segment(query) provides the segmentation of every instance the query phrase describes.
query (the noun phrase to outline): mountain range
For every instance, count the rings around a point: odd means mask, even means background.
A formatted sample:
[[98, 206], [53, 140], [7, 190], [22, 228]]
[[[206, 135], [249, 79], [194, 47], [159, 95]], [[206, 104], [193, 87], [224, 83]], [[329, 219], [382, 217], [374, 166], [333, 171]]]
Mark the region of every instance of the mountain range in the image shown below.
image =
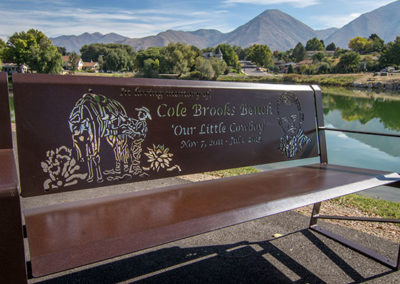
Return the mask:
[[304, 44], [310, 39], [314, 37], [324, 40], [325, 44], [333, 42], [339, 47], [346, 48], [350, 39], [359, 36], [368, 37], [374, 33], [378, 35], [386, 42], [395, 40], [396, 36], [400, 36], [400, 0], [392, 3], [360, 16], [340, 29], [334, 28], [323, 30], [315, 30], [291, 16], [279, 10], [267, 10], [245, 24], [228, 33], [223, 33], [214, 29], [202, 29], [194, 31], [187, 31], [167, 30], [156, 35], [140, 38], [130, 38], [114, 33], [104, 35], [100, 33], [85, 33], [78, 36], [61, 36], [51, 39], [56, 46], [63, 46], [69, 51], [74, 51], [78, 52], [81, 47], [86, 44], [97, 43], [118, 43], [131, 45], [136, 50], [144, 49], [154, 46], [165, 46], [172, 42], [180, 42], [202, 48], [215, 46], [221, 43], [226, 43], [243, 47], [248, 47], [255, 43], [262, 44], [267, 44], [271, 50], [277, 50], [284, 51], [294, 47], [299, 42]]
[[99, 43], [115, 43], [126, 40], [128, 38], [115, 33], [111, 33], [104, 35], [98, 32], [91, 34], [87, 32], [77, 36], [73, 35], [65, 35], [54, 38], [50, 38], [54, 45], [64, 47], [69, 51], [73, 51], [78, 52], [82, 46], [86, 44]]
[[396, 1], [379, 8], [371, 12], [363, 14], [351, 22], [327, 37], [325, 40], [326, 43], [334, 42], [338, 47], [346, 47], [350, 39], [357, 36], [368, 37], [374, 33], [378, 35], [386, 42], [394, 41], [398, 35], [400, 37], [400, 1]]

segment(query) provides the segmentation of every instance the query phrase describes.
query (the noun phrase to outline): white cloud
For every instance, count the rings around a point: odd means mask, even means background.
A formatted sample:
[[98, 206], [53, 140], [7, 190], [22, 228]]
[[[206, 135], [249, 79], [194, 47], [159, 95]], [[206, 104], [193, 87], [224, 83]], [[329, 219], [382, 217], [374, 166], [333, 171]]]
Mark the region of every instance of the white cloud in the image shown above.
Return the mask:
[[364, 11], [362, 12], [365, 12], [373, 10], [381, 7], [393, 2], [396, 2], [393, 0], [358, 0], [354, 1], [354, 6], [358, 7]]
[[294, 4], [292, 5], [296, 7], [300, 7], [302, 8], [318, 4], [321, 2], [318, 0], [225, 0], [224, 2], [227, 4], [246, 4], [263, 5], [284, 4]]
[[43, 31], [47, 36], [52, 37], [68, 34], [79, 34], [85, 32], [97, 32], [106, 33], [115, 32], [128, 37], [142, 37], [156, 34], [162, 31], [170, 29], [193, 30], [201, 26], [202, 28], [214, 26], [222, 16], [227, 14], [226, 10], [217, 10], [210, 12], [176, 9], [167, 9], [127, 10], [112, 8], [107, 10], [103, 9], [85, 9], [66, 6], [61, 9], [41, 10], [29, 9], [1, 9], [0, 3], [0, 37], [4, 38], [13, 34], [13, 33], [33, 28]]
[[333, 14], [326, 15], [312, 16], [311, 18], [315, 24], [315, 26], [319, 26], [323, 29], [324, 28], [328, 28], [335, 27], [340, 28], [349, 23], [360, 16], [362, 14], [360, 13], [352, 13], [348, 15], [331, 15]]

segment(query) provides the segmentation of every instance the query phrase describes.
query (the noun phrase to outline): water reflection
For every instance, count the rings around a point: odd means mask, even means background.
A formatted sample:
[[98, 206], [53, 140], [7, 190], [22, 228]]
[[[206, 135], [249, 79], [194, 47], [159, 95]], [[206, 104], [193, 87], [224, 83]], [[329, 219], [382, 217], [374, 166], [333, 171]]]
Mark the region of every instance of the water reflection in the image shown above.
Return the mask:
[[[334, 90], [323, 90], [323, 104], [325, 125], [337, 128], [366, 131], [400, 134], [400, 94], [394, 97], [392, 94], [386, 94], [368, 93], [366, 97], [359, 97], [361, 92], [357, 91], [336, 89]], [[382, 170], [393, 172], [400, 172], [400, 138], [395, 138], [335, 132], [331, 132], [327, 131], [326, 133], [329, 163]], [[400, 190], [389, 186], [383, 186], [359, 192], [359, 194], [391, 201], [400, 202]]]
[[[383, 94], [369, 93], [371, 97], [354, 97], [360, 95], [355, 91], [327, 90], [323, 96], [323, 103], [325, 124], [338, 128], [366, 131], [400, 134], [400, 100]], [[394, 138], [366, 135], [337, 133], [327, 132], [328, 148], [328, 156], [331, 162], [356, 166], [372, 168], [393, 171], [400, 171], [400, 138]]]
[[[378, 119], [384, 127], [385, 132], [395, 131], [395, 133], [400, 131], [400, 100], [388, 97], [379, 97], [379, 94], [373, 95], [369, 98], [352, 97], [347, 95], [345, 97], [338, 89], [335, 93], [329, 91], [325, 93], [323, 98], [324, 114], [326, 115], [333, 110], [337, 110], [341, 111], [342, 119], [348, 122], [357, 120], [363, 125], [374, 119]], [[357, 94], [355, 90], [353, 94]]]

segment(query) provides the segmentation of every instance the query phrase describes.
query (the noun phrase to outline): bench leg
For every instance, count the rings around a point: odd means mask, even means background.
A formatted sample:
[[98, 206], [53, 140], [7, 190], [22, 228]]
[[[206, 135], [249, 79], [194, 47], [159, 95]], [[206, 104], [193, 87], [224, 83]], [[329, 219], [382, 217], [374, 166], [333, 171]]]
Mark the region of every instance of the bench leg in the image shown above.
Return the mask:
[[353, 241], [351, 241], [343, 237], [321, 227], [317, 223], [318, 219], [326, 219], [347, 220], [356, 221], [379, 222], [400, 223], [399, 219], [376, 218], [356, 217], [340, 216], [336, 216], [320, 215], [320, 211], [321, 203], [316, 203], [313, 207], [309, 228], [312, 230], [317, 232], [346, 246], [361, 253], [362, 254], [375, 260], [395, 270], [399, 270], [400, 258], [400, 243], [399, 245], [396, 260], [393, 260], [379, 254], [374, 251], [363, 246]]
[[21, 216], [19, 195], [17, 194], [12, 194], [0, 196], [0, 276], [0, 283], [27, 283], [27, 276], [25, 258], [22, 221]]

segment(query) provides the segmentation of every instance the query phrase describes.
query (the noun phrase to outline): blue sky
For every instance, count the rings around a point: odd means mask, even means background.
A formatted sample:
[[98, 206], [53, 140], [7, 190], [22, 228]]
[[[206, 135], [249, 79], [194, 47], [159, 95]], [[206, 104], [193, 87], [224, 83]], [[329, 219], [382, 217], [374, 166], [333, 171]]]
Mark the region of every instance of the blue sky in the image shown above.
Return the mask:
[[217, 29], [223, 32], [229, 32], [247, 22], [267, 9], [278, 9], [294, 17], [315, 29], [323, 29], [331, 27], [341, 27], [362, 14], [393, 2], [394, 0], [257, 0], [209, 0], [193, 1], [171, 0], [125, 0], [121, 1], [89, 0], [84, 1], [68, 0], [0, 0], [0, 37], [4, 39], [16, 32], [25, 31], [31, 28], [39, 29], [50, 37], [62, 35], [78, 35], [84, 32], [118, 33], [128, 37], [142, 37], [156, 34], [169, 29], [191, 31], [203, 28], [208, 29]]

